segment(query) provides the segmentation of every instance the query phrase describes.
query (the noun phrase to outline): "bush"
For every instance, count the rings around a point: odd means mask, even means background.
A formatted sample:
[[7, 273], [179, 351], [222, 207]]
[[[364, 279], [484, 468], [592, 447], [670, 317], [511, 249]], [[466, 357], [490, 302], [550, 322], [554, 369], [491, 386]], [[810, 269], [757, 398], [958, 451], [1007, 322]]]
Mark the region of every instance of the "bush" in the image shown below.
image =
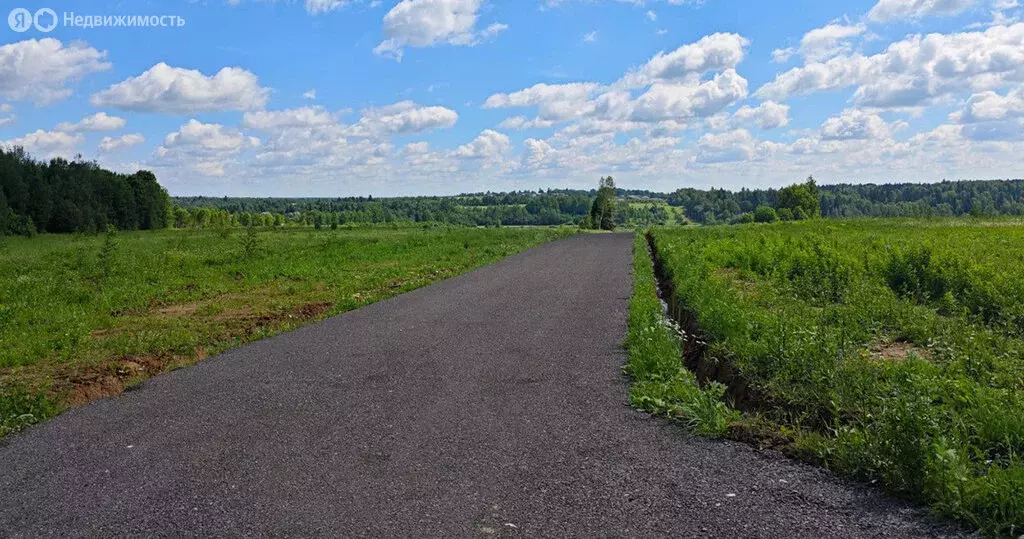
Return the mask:
[[774, 209], [768, 206], [762, 205], [757, 207], [754, 213], [755, 221], [759, 223], [773, 223], [779, 220], [778, 215]]

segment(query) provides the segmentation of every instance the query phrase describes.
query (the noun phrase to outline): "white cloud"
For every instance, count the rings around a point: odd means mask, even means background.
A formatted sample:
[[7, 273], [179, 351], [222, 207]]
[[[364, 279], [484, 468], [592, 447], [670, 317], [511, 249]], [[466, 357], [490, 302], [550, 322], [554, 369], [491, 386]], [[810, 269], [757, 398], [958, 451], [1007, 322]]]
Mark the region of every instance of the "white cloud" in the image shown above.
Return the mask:
[[496, 158], [510, 151], [512, 148], [509, 137], [507, 135], [491, 130], [485, 130], [476, 138], [471, 142], [459, 147], [454, 151], [454, 155], [461, 158], [479, 159]]
[[864, 23], [850, 25], [834, 22], [823, 27], [809, 31], [801, 40], [801, 51], [807, 61], [814, 62], [821, 61], [842, 54], [848, 54], [851, 50], [850, 39], [861, 36], [868, 30]]
[[385, 136], [395, 134], [419, 133], [435, 129], [442, 129], [454, 127], [458, 119], [458, 114], [453, 110], [439, 106], [422, 106], [410, 101], [404, 101], [383, 107], [366, 109], [362, 112], [360, 120], [349, 128], [348, 132], [351, 136], [366, 137]]
[[562, 121], [586, 114], [592, 111], [596, 105], [588, 102], [589, 97], [601, 86], [595, 83], [572, 83], [552, 85], [541, 83], [528, 88], [508, 94], [503, 93], [491, 95], [482, 106], [486, 109], [507, 108], [538, 107], [538, 119], [553, 121]]
[[59, 157], [70, 159], [78, 153], [77, 147], [84, 142], [84, 136], [77, 133], [72, 134], [59, 131], [45, 131], [40, 129], [20, 137], [0, 142], [0, 146], [7, 147], [23, 147], [32, 157], [48, 159]]
[[523, 116], [514, 116], [504, 119], [498, 126], [504, 129], [511, 129], [513, 130], [539, 128], [548, 128], [553, 126], [557, 123], [555, 121], [536, 119], [530, 120]]
[[262, 108], [267, 102], [269, 90], [260, 86], [257, 76], [239, 67], [225, 67], [213, 76], [207, 76], [198, 71], [173, 67], [161, 62], [140, 75], [118, 83], [92, 96], [91, 103], [95, 106], [106, 106], [135, 111], [175, 114], [190, 114], [202, 112], [231, 111], [244, 111]]
[[387, 13], [383, 20], [383, 32], [386, 38], [373, 50], [378, 54], [401, 60], [405, 47], [428, 47], [445, 43], [453, 45], [471, 46], [496, 35], [507, 29], [507, 24], [493, 23], [480, 33], [475, 29], [481, 0], [402, 0]]
[[89, 74], [109, 70], [112, 64], [105, 61], [106, 52], [101, 52], [81, 42], [74, 42], [65, 46], [61, 41], [51, 38], [27, 40], [0, 46], [0, 95], [11, 101], [31, 100], [38, 106], [46, 105], [67, 98], [72, 92], [70, 85]]
[[[11, 124], [16, 121], [16, 116], [12, 114], [5, 117], [0, 117], [0, 127], [6, 125]], [[7, 114], [12, 113], [13, 107], [7, 103], [0, 103], [0, 114]]]
[[653, 10], [647, 10], [646, 15], [647, 19], [652, 22], [657, 20], [657, 15], [655, 11]]
[[101, 141], [98, 147], [99, 151], [104, 153], [108, 153], [140, 144], [145, 142], [144, 135], [137, 133], [133, 133], [115, 137], [106, 136]]
[[597, 30], [589, 32], [583, 36], [583, 41], [585, 43], [595, 42], [597, 39]]
[[225, 127], [219, 124], [207, 124], [191, 119], [178, 130], [167, 135], [162, 144], [156, 151], [157, 162], [187, 167], [204, 176], [220, 176], [225, 174], [225, 170], [233, 161], [233, 157], [243, 151], [259, 147], [261, 143], [259, 138], [247, 136], [235, 129]]
[[707, 82], [695, 84], [656, 83], [645, 93], [637, 99], [632, 119], [643, 122], [654, 122], [664, 120], [684, 120], [707, 117], [746, 97], [748, 89], [747, 81], [730, 68]]
[[336, 122], [336, 118], [321, 107], [314, 106], [275, 111], [266, 111], [246, 112], [243, 116], [242, 125], [247, 128], [265, 131], [271, 131], [295, 127], [308, 127], [332, 124]]
[[315, 87], [303, 93], [302, 96], [305, 99], [315, 100], [317, 96]]
[[58, 131], [71, 132], [94, 131], [111, 131], [120, 129], [124, 127], [127, 122], [122, 118], [108, 115], [103, 112], [99, 112], [93, 115], [84, 117], [79, 121], [74, 123], [66, 122], [59, 123], [56, 128]]
[[734, 113], [731, 118], [731, 125], [737, 125], [751, 123], [755, 124], [762, 129], [774, 129], [784, 127], [789, 124], [789, 106], [770, 101], [760, 103], [757, 107], [743, 106]]
[[694, 43], [684, 45], [669, 53], [660, 52], [652, 58], [642, 67], [628, 74], [620, 82], [629, 87], [640, 87], [648, 85], [655, 81], [689, 79], [706, 73], [734, 69], [745, 57], [749, 40], [737, 34], [727, 33], [717, 33], [705, 37]]
[[925, 106], [960, 92], [990, 90], [1024, 79], [1024, 22], [1008, 26], [993, 26], [983, 31], [945, 34], [912, 35], [901, 41], [890, 44], [884, 52], [871, 56], [857, 54], [838, 56], [827, 61], [812, 63], [784, 72], [754, 94], [763, 99], [784, 100], [790, 96], [857, 86], [852, 102], [861, 107], [893, 108]]
[[823, 140], [879, 139], [891, 138], [892, 130], [885, 120], [875, 113], [871, 113], [856, 109], [843, 110], [839, 115], [828, 118], [821, 126], [821, 136]]
[[702, 136], [699, 141], [695, 158], [696, 163], [720, 163], [740, 161], [748, 161], [754, 158], [757, 147], [756, 141], [749, 132], [743, 129], [739, 129], [723, 133], [709, 133]]
[[960, 14], [978, 3], [978, 0], [881, 0], [868, 12], [868, 18], [875, 22], [888, 22], [901, 19], [909, 19], [914, 20], [932, 16], [948, 16]]
[[346, 6], [349, 2], [345, 0], [305, 0], [305, 6], [308, 12], [314, 15], [321, 14], [340, 9]]
[[1005, 96], [992, 91], [987, 91], [972, 95], [967, 101], [962, 112], [954, 114], [952, 119], [960, 123], [975, 123], [1004, 120], [1014, 118], [1024, 117], [1024, 84], [1009, 92]]
[[982, 92], [971, 96], [964, 105], [963, 110], [950, 115], [950, 119], [957, 123], [964, 124], [961, 131], [965, 138], [976, 141], [1012, 141], [1024, 139], [1024, 84], [1004, 95], [991, 91]]

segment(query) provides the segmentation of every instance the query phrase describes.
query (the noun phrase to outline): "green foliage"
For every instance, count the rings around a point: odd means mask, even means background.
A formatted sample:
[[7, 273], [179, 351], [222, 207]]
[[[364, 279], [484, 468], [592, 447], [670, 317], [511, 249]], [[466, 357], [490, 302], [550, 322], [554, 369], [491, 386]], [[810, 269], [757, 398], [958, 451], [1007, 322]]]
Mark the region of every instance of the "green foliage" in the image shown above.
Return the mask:
[[[3, 261], [0, 265], [0, 435], [48, 418], [67, 406], [74, 380], [84, 383], [121, 375], [125, 358], [146, 358], [147, 371], [120, 380], [126, 384], [237, 346], [281, 332], [318, 318], [354, 309], [470, 270], [531, 247], [575, 232], [574, 228], [366, 228], [316, 232], [311, 229], [273, 228], [259, 230], [258, 255], [244, 257], [246, 237], [255, 237], [258, 229], [250, 227], [241, 236], [221, 237], [217, 230], [170, 230], [116, 233], [116, 249], [109, 247], [109, 236], [77, 235], [43, 235], [35, 238], [3, 237]], [[95, 278], [103, 274], [104, 256], [109, 266], [99, 294]]]
[[778, 221], [779, 217], [775, 210], [768, 206], [763, 205], [757, 207], [754, 213], [754, 218], [757, 223], [772, 223]]
[[614, 230], [617, 225], [617, 215], [618, 209], [616, 200], [617, 194], [613, 178], [610, 176], [601, 178], [597, 197], [594, 201], [590, 214], [590, 218], [593, 228], [603, 230]]
[[250, 260], [258, 253], [260, 246], [260, 239], [258, 229], [254, 226], [247, 226], [241, 240], [243, 255], [244, 260]]
[[722, 436], [731, 423], [740, 416], [724, 402], [725, 387], [715, 383], [703, 389], [692, 373], [685, 368], [682, 362], [679, 335], [666, 320], [657, 294], [655, 277], [646, 241], [642, 234], [638, 234], [634, 246], [633, 270], [634, 274], [633, 294], [630, 301], [628, 332], [626, 343], [628, 362], [625, 369], [634, 381], [629, 394], [631, 405], [649, 412], [679, 420], [695, 433], [715, 437]]
[[[932, 184], [847, 184], [810, 186], [806, 183], [789, 188], [788, 194], [782, 195], [785, 190], [767, 189], [728, 191], [721, 189], [702, 190], [685, 188], [666, 195], [646, 192], [620, 191], [620, 195], [640, 194], [663, 199], [672, 207], [681, 209], [689, 219], [702, 224], [736, 221], [743, 213], [752, 212], [760, 205], [791, 209], [796, 221], [818, 217], [916, 217], [1024, 215], [1024, 180], [1009, 180], [941, 182]], [[819, 204], [815, 206], [805, 192], [805, 188], [816, 189]]]
[[140, 171], [130, 175], [119, 174], [103, 169], [91, 162], [54, 159], [46, 163], [33, 160], [20, 148], [0, 149], [0, 235], [9, 234], [30, 236], [38, 232], [90, 232], [105, 231], [108, 225], [124, 230], [144, 230], [165, 228], [170, 225], [167, 216], [172, 215], [169, 196], [150, 171]]
[[821, 217], [820, 195], [819, 190], [813, 177], [809, 177], [805, 183], [792, 185], [779, 191], [776, 207], [779, 211], [781, 216], [783, 211], [787, 211], [787, 217], [783, 217], [783, 220], [790, 220], [794, 218], [803, 219]]
[[764, 398], [761, 415], [796, 432], [801, 450], [833, 470], [861, 479], [876, 481], [895, 492], [931, 505], [936, 511], [974, 525], [991, 534], [1018, 535], [1024, 530], [1024, 339], [1024, 265], [1024, 222], [946, 220], [904, 220], [810, 221], [766, 226], [655, 230], [654, 239], [679, 298], [694, 312], [700, 328], [709, 336], [712, 359], [729, 363]]
[[98, 259], [103, 279], [105, 281], [109, 279], [117, 246], [116, 239], [116, 230], [111, 225], [104, 236], [104, 241], [100, 250]]
[[751, 212], [748, 212], [741, 214], [738, 220], [739, 224], [749, 224], [755, 222], [755, 215]]

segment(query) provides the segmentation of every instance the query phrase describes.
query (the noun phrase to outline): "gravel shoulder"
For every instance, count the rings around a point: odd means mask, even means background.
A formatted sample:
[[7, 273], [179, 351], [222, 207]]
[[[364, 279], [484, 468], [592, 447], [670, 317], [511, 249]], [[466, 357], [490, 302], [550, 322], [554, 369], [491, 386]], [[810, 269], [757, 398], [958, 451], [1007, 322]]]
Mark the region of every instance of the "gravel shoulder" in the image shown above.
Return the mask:
[[626, 407], [627, 382], [621, 372], [630, 286], [632, 234], [586, 234], [547, 244], [464, 275], [211, 358], [195, 366], [152, 379], [134, 390], [66, 413], [0, 443], [0, 536], [207, 536], [211, 535], [458, 536], [912, 537], [949, 535], [957, 530], [931, 520], [920, 510], [867, 488], [842, 482], [821, 470], [740, 444], [689, 437], [676, 427]]

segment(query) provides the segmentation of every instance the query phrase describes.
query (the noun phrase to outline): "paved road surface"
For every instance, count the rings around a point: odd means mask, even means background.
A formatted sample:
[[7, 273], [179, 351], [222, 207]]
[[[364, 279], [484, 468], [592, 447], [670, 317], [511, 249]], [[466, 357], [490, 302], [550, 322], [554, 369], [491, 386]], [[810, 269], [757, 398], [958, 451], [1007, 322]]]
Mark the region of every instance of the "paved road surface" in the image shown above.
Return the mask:
[[620, 372], [630, 280], [631, 235], [585, 235], [545, 245], [474, 272], [209, 359], [196, 366], [153, 379], [134, 392], [77, 409], [8, 440], [0, 448], [0, 536], [77, 535], [243, 535], [433, 537], [512, 535], [535, 536], [901, 537], [939, 533], [915, 510], [872, 492], [840, 483], [822, 471], [738, 444], [693, 438], [625, 406], [627, 386]]

